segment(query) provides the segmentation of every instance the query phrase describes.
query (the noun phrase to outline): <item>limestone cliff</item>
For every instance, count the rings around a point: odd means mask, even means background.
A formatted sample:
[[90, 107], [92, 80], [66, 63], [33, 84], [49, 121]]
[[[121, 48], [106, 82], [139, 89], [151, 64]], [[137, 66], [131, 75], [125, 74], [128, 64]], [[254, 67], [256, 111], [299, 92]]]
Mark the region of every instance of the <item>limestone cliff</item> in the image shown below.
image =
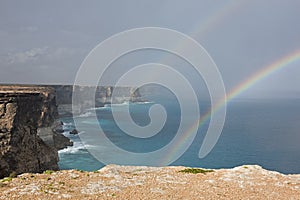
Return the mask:
[[[132, 87], [128, 87], [124, 86], [125, 87], [103, 86], [98, 86], [97, 88], [89, 86], [83, 86], [63, 85], [48, 85], [56, 90], [57, 102], [59, 105], [62, 104], [71, 104], [72, 102], [72, 98], [73, 90], [79, 93], [81, 93], [80, 94], [79, 98], [83, 97], [88, 94], [93, 94], [95, 97], [95, 103], [101, 106], [101, 104], [110, 103], [112, 102], [117, 103], [122, 103], [125, 101], [129, 101], [134, 102], [141, 101], [143, 100], [139, 91], [139, 88]], [[114, 99], [112, 99], [112, 95], [114, 91], [114, 94], [115, 92]]]
[[[54, 146], [47, 144], [41, 139], [41, 135], [45, 134], [45, 129], [52, 127], [58, 116], [55, 93], [54, 89], [47, 87], [7, 85], [5, 86], [1, 85], [0, 88], [0, 177], [6, 176], [13, 172], [17, 173], [30, 172], [40, 172], [49, 169], [58, 170], [58, 153]], [[51, 132], [49, 137], [56, 138], [55, 133]], [[46, 142], [47, 142], [47, 138], [43, 138]], [[40, 137], [37, 133], [40, 132]]]
[[[75, 107], [76, 108], [73, 112], [73, 114], [79, 114], [83, 112], [86, 108], [91, 108], [94, 103], [96, 107], [101, 107], [107, 104], [114, 103], [133, 102], [137, 102], [144, 101], [138, 89], [140, 88], [130, 87], [98, 86], [97, 88], [88, 86], [59, 85], [48, 85], [55, 89], [56, 93], [59, 112], [60, 116], [67, 115], [72, 115], [72, 101], [73, 91], [76, 91], [78, 103]], [[95, 96], [95, 103], [90, 99], [86, 100], [86, 96]], [[112, 97], [114, 92], [114, 98]]]

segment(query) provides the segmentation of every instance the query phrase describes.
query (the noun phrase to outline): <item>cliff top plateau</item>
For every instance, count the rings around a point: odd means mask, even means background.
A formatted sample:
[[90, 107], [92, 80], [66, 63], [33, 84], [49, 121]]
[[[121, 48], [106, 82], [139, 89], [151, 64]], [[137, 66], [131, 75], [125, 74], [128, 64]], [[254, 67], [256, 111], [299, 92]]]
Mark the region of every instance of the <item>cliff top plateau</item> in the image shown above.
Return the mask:
[[191, 200], [196, 199], [285, 199], [300, 199], [300, 175], [284, 175], [277, 172], [266, 170], [256, 165], [248, 165], [237, 167], [230, 169], [206, 170], [202, 169], [194, 169], [183, 167], [159, 167], [127, 166], [109, 165], [97, 171], [89, 172], [75, 170], [51, 171], [47, 171], [42, 174], [32, 174], [28, 173], [20, 175], [15, 178], [8, 178], [0, 180], [0, 199], [102, 199], [187, 199]]

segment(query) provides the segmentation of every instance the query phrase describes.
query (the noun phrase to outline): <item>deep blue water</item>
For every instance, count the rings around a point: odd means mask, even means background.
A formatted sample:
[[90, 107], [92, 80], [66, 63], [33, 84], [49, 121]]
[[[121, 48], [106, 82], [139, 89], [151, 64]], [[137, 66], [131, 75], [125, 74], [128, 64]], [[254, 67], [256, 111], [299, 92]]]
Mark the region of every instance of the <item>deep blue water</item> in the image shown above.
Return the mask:
[[[279, 100], [238, 100], [228, 103], [227, 108], [227, 114], [224, 129], [217, 143], [212, 151], [203, 159], [198, 159], [198, 153], [208, 126], [209, 121], [203, 126], [199, 128], [198, 133], [192, 144], [189, 148], [179, 159], [172, 163], [172, 165], [182, 165], [194, 167], [217, 168], [229, 168], [244, 164], [257, 164], [267, 169], [274, 170], [284, 173], [300, 173], [300, 99], [283, 99]], [[174, 136], [177, 130], [180, 118], [180, 110], [176, 101], [163, 101], [164, 105], [168, 114], [166, 123], [161, 132], [149, 139], [140, 139], [129, 137], [120, 130], [116, 125], [111, 114], [111, 107], [101, 108], [96, 111], [99, 121], [95, 121], [90, 115], [89, 111], [78, 118], [81, 124], [80, 129], [80, 134], [85, 134], [97, 130], [96, 124], [99, 122], [102, 128], [113, 143], [124, 149], [134, 152], [146, 152], [153, 151], [162, 147], [168, 143]], [[104, 165], [91, 156], [80, 141], [80, 136], [68, 134], [68, 130], [72, 130], [75, 127], [72, 118], [64, 118], [60, 119], [65, 123], [65, 135], [71, 138], [74, 142], [74, 146], [59, 152], [60, 160], [59, 164], [61, 169], [71, 169], [96, 170], [104, 166]], [[147, 125], [149, 122], [148, 110], [152, 103], [144, 104], [137, 104], [130, 104], [130, 112], [135, 122], [140, 125]], [[208, 102], [200, 102], [200, 110], [204, 113], [210, 107]], [[101, 147], [96, 147], [101, 149], [104, 156], [112, 156], [113, 152], [107, 150]], [[118, 112], [124, 112], [125, 106], [118, 105]], [[85, 145], [89, 145], [89, 141], [85, 141]]]

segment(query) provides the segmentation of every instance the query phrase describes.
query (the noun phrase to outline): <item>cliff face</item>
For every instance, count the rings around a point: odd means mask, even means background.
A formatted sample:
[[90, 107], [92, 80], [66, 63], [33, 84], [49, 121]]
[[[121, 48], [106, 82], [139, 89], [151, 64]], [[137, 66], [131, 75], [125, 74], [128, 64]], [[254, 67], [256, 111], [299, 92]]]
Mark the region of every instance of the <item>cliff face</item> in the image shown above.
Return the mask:
[[50, 108], [51, 106], [43, 103], [46, 102], [51, 103], [51, 93], [54, 94], [50, 89], [44, 89], [39, 92], [37, 88], [31, 90], [23, 88], [19, 90], [16, 88], [1, 87], [0, 96], [0, 173], [0, 177], [8, 176], [10, 173], [14, 172], [18, 174], [25, 172], [40, 172], [49, 169], [58, 169], [58, 156], [57, 151], [45, 144], [37, 134], [37, 130], [38, 126], [45, 126], [52, 123], [57, 115], [57, 110], [55, 113], [55, 109]]
[[[84, 86], [60, 85], [49, 85], [55, 89], [57, 98], [57, 102], [60, 115], [71, 115], [72, 111], [72, 99], [73, 91], [76, 91], [76, 97], [78, 101], [78, 105], [75, 105], [76, 110], [73, 110], [74, 114], [78, 114], [82, 113], [86, 108], [91, 108], [94, 102], [96, 107], [101, 107], [106, 104], [115, 103], [132, 102], [136, 102], [143, 101], [143, 98], [142, 98], [138, 88], [130, 87], [123, 87], [103, 86], [99, 86], [96, 88], [94, 87]], [[86, 96], [95, 96], [95, 102], [91, 100], [86, 100]], [[112, 96], [114, 92], [114, 99]]]
[[[58, 114], [57, 103], [61, 106], [67, 106], [67, 109], [63, 108], [65, 112], [68, 108], [72, 112], [71, 106], [72, 100], [73, 86], [31, 86], [9, 85], [0, 85], [0, 178], [8, 175], [13, 172], [17, 173], [32, 172], [40, 172], [49, 169], [58, 170], [58, 155], [57, 150], [62, 149], [73, 144], [70, 140], [59, 133], [62, 129], [61, 124], [57, 122]], [[96, 106], [102, 106], [107, 103], [121, 103], [125, 101], [141, 101], [139, 91], [134, 88], [126, 87], [115, 88], [110, 86], [105, 86], [96, 88]], [[85, 108], [90, 108], [93, 102], [85, 100], [84, 96], [92, 92], [95, 93], [95, 88], [89, 87], [82, 87], [76, 86], [75, 90], [79, 91], [79, 98], [82, 97], [82, 101], [79, 101], [79, 106], [78, 113], [82, 112]], [[113, 91], [116, 93], [115, 98], [112, 98]]]
[[[58, 105], [63, 104], [71, 104], [72, 102], [72, 98], [73, 90], [74, 90], [80, 94], [79, 99], [81, 98], [83, 102], [84, 101], [84, 97], [88, 94], [93, 94], [94, 97], [95, 95], [96, 102], [94, 102], [100, 106], [102, 105], [100, 104], [111, 103], [121, 103], [125, 101], [130, 101], [132, 102], [141, 101], [142, 99], [141, 95], [138, 88], [130, 87], [124, 87], [102, 86], [98, 86], [97, 88], [88, 86], [83, 86], [63, 85], [48, 85], [56, 90], [57, 101]], [[115, 93], [115, 97], [113, 100], [112, 97], [113, 91]]]

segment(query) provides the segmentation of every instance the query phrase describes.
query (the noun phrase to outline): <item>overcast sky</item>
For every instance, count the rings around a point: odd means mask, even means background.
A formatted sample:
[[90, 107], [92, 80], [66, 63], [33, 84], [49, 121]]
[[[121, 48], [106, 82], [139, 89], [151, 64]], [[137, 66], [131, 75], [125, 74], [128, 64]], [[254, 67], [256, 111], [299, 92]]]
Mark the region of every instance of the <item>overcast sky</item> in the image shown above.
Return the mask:
[[[168, 0], [102, 1], [64, 0], [31, 1], [0, 0], [0, 83], [36, 83], [40, 84], [61, 83], [72, 84], [77, 71], [85, 57], [97, 44], [116, 33], [133, 28], [149, 26], [161, 27], [173, 29], [189, 35], [205, 47], [217, 65], [222, 75], [227, 92], [229, 91], [253, 74], [284, 56], [288, 55], [300, 48], [300, 0], [271, 0], [267, 1], [255, 0], [224, 1], [198, 0], [190, 1]], [[300, 60], [291, 65], [261, 81], [245, 92], [242, 96], [249, 97], [300, 96]], [[130, 59], [144, 60], [136, 56]], [[149, 57], [158, 55], [150, 52]]]

